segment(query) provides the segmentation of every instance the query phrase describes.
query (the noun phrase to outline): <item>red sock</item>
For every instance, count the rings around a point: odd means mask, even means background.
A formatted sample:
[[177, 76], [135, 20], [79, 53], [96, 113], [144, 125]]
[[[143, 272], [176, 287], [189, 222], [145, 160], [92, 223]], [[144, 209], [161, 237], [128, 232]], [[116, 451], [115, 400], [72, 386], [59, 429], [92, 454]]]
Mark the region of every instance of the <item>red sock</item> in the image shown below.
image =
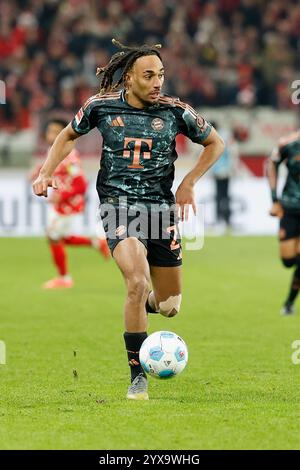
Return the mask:
[[63, 242], [59, 241], [61, 242], [56, 243], [50, 242], [50, 247], [52, 254], [53, 260], [61, 276], [65, 276], [67, 273], [67, 263], [66, 254]]
[[92, 244], [92, 242], [90, 238], [79, 236], [70, 236], [66, 238], [64, 238], [65, 245], [72, 245], [83, 246], [81, 245], [87, 246], [91, 246]]

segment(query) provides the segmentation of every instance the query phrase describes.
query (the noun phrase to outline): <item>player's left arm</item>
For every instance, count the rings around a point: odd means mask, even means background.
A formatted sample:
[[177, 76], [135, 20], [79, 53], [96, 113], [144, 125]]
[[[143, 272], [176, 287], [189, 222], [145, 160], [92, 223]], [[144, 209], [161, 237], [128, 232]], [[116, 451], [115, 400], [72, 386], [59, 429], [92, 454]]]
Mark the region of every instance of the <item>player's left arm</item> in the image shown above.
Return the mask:
[[204, 149], [199, 158], [195, 166], [184, 178], [177, 190], [176, 195], [176, 203], [180, 209], [180, 216], [182, 220], [187, 220], [188, 216], [188, 208], [191, 204], [195, 214], [196, 212], [196, 207], [194, 189], [195, 184], [220, 157], [224, 151], [225, 146], [223, 140], [216, 130], [212, 127], [208, 136], [202, 143]]

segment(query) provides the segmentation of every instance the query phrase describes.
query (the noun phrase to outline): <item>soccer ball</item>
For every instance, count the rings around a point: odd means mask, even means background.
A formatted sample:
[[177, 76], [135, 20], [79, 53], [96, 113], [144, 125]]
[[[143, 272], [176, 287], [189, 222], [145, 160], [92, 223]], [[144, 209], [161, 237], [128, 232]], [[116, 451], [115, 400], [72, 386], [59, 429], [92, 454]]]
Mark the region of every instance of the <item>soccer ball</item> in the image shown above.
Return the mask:
[[154, 377], [159, 378], [171, 378], [181, 373], [184, 369], [188, 361], [188, 350], [184, 341], [175, 333], [167, 331], [159, 331], [149, 335], [142, 345], [139, 353], [140, 363], [145, 371], [145, 372]]

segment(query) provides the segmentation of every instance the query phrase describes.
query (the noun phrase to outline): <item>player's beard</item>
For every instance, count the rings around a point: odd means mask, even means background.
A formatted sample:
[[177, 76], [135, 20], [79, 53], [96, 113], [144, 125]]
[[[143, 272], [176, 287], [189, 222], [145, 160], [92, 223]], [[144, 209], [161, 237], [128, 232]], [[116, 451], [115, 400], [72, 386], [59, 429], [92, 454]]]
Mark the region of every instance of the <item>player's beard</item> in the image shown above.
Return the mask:
[[144, 99], [146, 100], [143, 99], [143, 101], [140, 97], [140, 99], [143, 103], [145, 107], [147, 107], [155, 105], [157, 102], [158, 104], [158, 98], [154, 100], [148, 99], [149, 100]]
[[[133, 91], [132, 92], [132, 93], [136, 99], [137, 98], [140, 101], [143, 106], [144, 107], [148, 107], [153, 105], [157, 103], [158, 101], [158, 99], [154, 101], [151, 100], [146, 98], [145, 96], [142, 96], [138, 94]], [[148, 96], [149, 96], [149, 94], [145, 95]]]

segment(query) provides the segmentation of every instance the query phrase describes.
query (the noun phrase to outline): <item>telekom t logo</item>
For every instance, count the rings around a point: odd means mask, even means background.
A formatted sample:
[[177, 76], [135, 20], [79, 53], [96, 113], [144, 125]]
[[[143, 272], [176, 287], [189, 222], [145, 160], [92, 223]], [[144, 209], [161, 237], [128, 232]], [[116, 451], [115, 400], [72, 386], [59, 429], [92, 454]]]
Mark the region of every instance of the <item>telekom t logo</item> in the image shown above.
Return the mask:
[[[133, 156], [133, 160], [131, 165], [128, 166], [128, 168], [141, 169], [145, 168], [140, 164], [140, 157], [144, 156], [142, 157], [145, 159], [151, 159], [152, 139], [146, 139], [131, 137], [126, 137], [124, 141], [124, 149], [128, 148], [128, 144], [132, 142], [134, 142]], [[131, 157], [131, 150], [124, 150], [123, 155], [124, 157], [129, 158]], [[149, 151], [141, 151], [142, 144], [145, 144], [147, 146]]]

